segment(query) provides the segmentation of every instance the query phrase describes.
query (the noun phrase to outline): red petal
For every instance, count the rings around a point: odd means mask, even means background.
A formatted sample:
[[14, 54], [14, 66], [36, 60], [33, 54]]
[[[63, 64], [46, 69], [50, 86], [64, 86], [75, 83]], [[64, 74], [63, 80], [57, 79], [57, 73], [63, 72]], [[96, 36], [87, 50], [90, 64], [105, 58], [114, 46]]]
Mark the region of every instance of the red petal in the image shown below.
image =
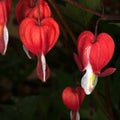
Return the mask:
[[59, 26], [57, 22], [52, 18], [48, 17], [50, 18], [46, 18], [41, 21], [41, 25], [42, 24], [44, 28], [42, 29], [44, 29], [44, 33], [47, 41], [47, 43], [45, 43], [47, 46], [49, 52], [53, 46], [54, 46], [57, 41], [58, 38], [60, 34]]
[[108, 64], [108, 63], [111, 59], [113, 55], [114, 51], [114, 42], [111, 36], [106, 33], [101, 33], [101, 35], [100, 33], [96, 39], [96, 41], [92, 46], [90, 54], [90, 62], [92, 66], [94, 73], [99, 73], [104, 66]]
[[[38, 7], [37, 3], [32, 0], [19, 0], [17, 5], [16, 6], [16, 11], [15, 9], [16, 13], [16, 18], [18, 23], [19, 23], [26, 17], [31, 17], [37, 19], [38, 19]], [[46, 1], [42, 0], [40, 0], [40, 19], [45, 19], [43, 18], [50, 17], [51, 16], [51, 12], [49, 7]]]
[[38, 61], [36, 69], [36, 72], [39, 79], [43, 82], [45, 82], [50, 76], [50, 70], [47, 64], [46, 68], [46, 74], [45, 72], [46, 76], [45, 78], [47, 79], [44, 81], [43, 80], [43, 72], [41, 60], [38, 56]]
[[76, 90], [79, 96], [79, 104], [81, 105], [84, 100], [86, 94], [85, 93], [83, 88], [81, 87], [77, 87]]
[[82, 104], [84, 96], [85, 96], [84, 90], [83, 89], [78, 87], [75, 89], [74, 89], [70, 87], [66, 87], [63, 92], [62, 94], [62, 98], [63, 102], [68, 108], [69, 109], [73, 111], [78, 111], [81, 104]]
[[116, 70], [116, 68], [108, 68], [104, 70], [104, 71], [97, 75], [103, 77], [113, 74]]
[[3, 34], [4, 30], [2, 29], [4, 29], [4, 25], [0, 25], [0, 53], [3, 53], [5, 48], [4, 40], [2, 39], [4, 39], [3, 36], [4, 32]]
[[[47, 3], [48, 2], [44, 1], [42, 2], [41, 0], [40, 5], [40, 19], [45, 19], [43, 18], [50, 17], [51, 16], [51, 12], [50, 8]], [[28, 15], [30, 17], [34, 17], [32, 18], [38, 19], [38, 5], [36, 4], [37, 5], [33, 8], [31, 10]]]
[[87, 49], [91, 48], [92, 44], [93, 40], [94, 42], [94, 37], [93, 33], [92, 33], [89, 31], [85, 31], [81, 33], [78, 38], [78, 47], [77, 45], [78, 51], [78, 55], [81, 62], [79, 63], [83, 65], [80, 66], [83, 66], [84, 69], [87, 65], [89, 61], [89, 57], [88, 52], [89, 50]]
[[7, 22], [7, 14], [5, 1], [0, 1], [0, 24], [6, 24]]
[[21, 40], [26, 48], [33, 53], [39, 56], [41, 56], [42, 53], [45, 54], [50, 50], [51, 50], [51, 49], [55, 44], [56, 43], [60, 33], [59, 32], [59, 27], [57, 23], [57, 22], [53, 21], [55, 20], [51, 18], [46, 18], [41, 21], [41, 25], [40, 26], [37, 24], [37, 20], [32, 18], [25, 18], [21, 23], [19, 29], [19, 33]]

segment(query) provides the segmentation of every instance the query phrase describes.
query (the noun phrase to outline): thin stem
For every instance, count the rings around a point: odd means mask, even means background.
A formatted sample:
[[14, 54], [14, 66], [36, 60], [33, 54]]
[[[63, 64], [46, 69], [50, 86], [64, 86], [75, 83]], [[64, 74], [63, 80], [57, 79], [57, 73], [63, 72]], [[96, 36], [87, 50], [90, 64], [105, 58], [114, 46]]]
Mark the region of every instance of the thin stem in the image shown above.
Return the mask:
[[37, 1], [38, 9], [38, 25], [40, 26], [41, 25], [40, 14], [40, 0]]
[[66, 21], [60, 11], [59, 8], [54, 0], [48, 0], [48, 1], [52, 7], [53, 7], [57, 14], [62, 23], [70, 36], [74, 44], [75, 46], [76, 44], [76, 38], [71, 30], [68, 25]]
[[96, 40], [98, 32], [98, 25], [101, 19], [102, 18], [99, 18], [96, 23], [95, 30], [95, 38], [94, 42], [96, 42]]
[[81, 8], [81, 9], [91, 13], [97, 16], [101, 17], [101, 13], [98, 12], [89, 8], [82, 5], [80, 3], [73, 0], [65, 0], [66, 2], [79, 8]]
[[91, 9], [85, 6], [80, 4], [80, 3], [73, 0], [65, 0], [66, 2], [79, 8], [90, 13], [99, 17], [101, 17], [101, 20], [120, 20], [120, 16], [113, 15], [109, 15], [101, 13], [97, 11]]

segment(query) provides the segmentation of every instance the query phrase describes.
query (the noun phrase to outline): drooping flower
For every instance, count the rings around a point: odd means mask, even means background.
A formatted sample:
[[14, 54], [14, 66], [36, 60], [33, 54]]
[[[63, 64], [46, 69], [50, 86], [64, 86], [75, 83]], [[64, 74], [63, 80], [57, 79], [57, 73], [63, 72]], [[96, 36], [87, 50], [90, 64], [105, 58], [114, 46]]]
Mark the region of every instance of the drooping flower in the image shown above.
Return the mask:
[[[36, 4], [39, 4], [35, 1], [31, 0], [19, 0], [16, 6], [16, 11], [15, 9], [16, 14], [16, 18], [18, 23], [20, 23], [24, 18], [29, 17], [35, 18], [38, 19], [38, 5]], [[45, 19], [43, 18], [50, 17], [51, 16], [51, 12], [50, 8], [48, 4], [45, 0], [40, 0], [40, 19]]]
[[53, 18], [49, 17], [41, 20], [41, 24], [39, 26], [37, 20], [33, 18], [25, 18], [21, 23], [19, 27], [19, 32], [20, 38], [22, 42], [26, 49], [30, 51], [32, 53], [38, 56], [38, 57], [37, 72], [38, 77], [39, 77], [44, 83], [49, 76], [50, 74], [50, 71], [47, 64], [46, 63], [45, 57], [46, 53], [48, 53], [52, 48], [55, 44], [56, 43], [60, 33], [59, 29], [59, 25], [57, 23]]
[[109, 34], [105, 33], [100, 33], [96, 38], [93, 33], [89, 31], [85, 31], [81, 33], [78, 38], [78, 45], [77, 47], [78, 51], [78, 55], [76, 54], [74, 54], [74, 58], [81, 72], [82, 71], [86, 71], [81, 81], [81, 85], [84, 89], [86, 93], [86, 94], [90, 94], [92, 92], [96, 85], [98, 80], [98, 76], [107, 76], [111, 74], [115, 71], [115, 68], [108, 68], [104, 70], [103, 69], [109, 62], [111, 59], [113, 55], [114, 51], [114, 46], [115, 48], [114, 42], [112, 38]]
[[80, 120], [79, 110], [82, 103], [85, 97], [85, 93], [82, 87], [77, 87], [74, 89], [70, 87], [66, 87], [63, 91], [62, 95], [62, 99], [64, 104], [67, 108], [71, 110], [70, 114], [71, 120]]
[[12, 1], [11, 0], [7, 1], [9, 0], [1, 0], [0, 3], [0, 52], [3, 56], [6, 52], [8, 43], [8, 38], [9, 34], [8, 36], [8, 30], [6, 26], [9, 14], [10, 14]]

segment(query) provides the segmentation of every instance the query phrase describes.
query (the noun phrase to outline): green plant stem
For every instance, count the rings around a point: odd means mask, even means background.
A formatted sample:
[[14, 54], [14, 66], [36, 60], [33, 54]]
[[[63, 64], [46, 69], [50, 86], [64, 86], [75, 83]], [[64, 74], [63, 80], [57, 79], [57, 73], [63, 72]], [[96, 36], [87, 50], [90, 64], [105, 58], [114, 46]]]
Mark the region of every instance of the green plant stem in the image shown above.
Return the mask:
[[105, 104], [104, 106], [99, 96], [97, 91], [95, 89], [93, 92], [94, 97], [96, 100], [101, 109], [108, 119], [109, 120], [113, 120], [111, 116], [108, 112], [105, 106]]
[[53, 8], [56, 12], [59, 18], [67, 31], [71, 38], [75, 46], [76, 46], [76, 37], [75, 36], [69, 27], [66, 21], [60, 11], [58, 6], [54, 0], [48, 0], [48, 1]]
[[85, 11], [90, 13], [99, 17], [101, 17], [101, 20], [120, 20], [120, 16], [113, 15], [109, 15], [101, 13], [97, 11], [91, 9], [85, 6], [80, 4], [80, 3], [73, 0], [65, 0], [66, 2], [79, 8]]
[[95, 11], [85, 6], [80, 4], [81, 3], [74, 1], [76, 0], [65, 0], [66, 2], [79, 8], [83, 10], [91, 13], [97, 16], [101, 17], [101, 13]]

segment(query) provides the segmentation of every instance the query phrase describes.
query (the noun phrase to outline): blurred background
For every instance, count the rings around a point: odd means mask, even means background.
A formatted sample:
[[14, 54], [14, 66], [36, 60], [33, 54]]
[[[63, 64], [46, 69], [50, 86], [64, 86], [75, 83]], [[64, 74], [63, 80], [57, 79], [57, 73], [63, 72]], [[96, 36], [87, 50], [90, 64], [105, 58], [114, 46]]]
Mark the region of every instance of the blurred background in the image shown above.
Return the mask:
[[[70, 3], [66, 0], [46, 0], [50, 6], [52, 11], [52, 15], [59, 24], [61, 29], [61, 34], [57, 43], [54, 47], [46, 56], [46, 60], [51, 70], [51, 76], [46, 83], [42, 83], [36, 76], [36, 71], [37, 57], [31, 60], [27, 57], [22, 48], [22, 44], [19, 37], [18, 32], [18, 25], [16, 21], [15, 14], [15, 8], [18, 1], [16, 0], [12, 0], [12, 10], [9, 19], [8, 23], [9, 37], [9, 42], [7, 51], [5, 56], [0, 55], [0, 120], [63, 120], [70, 120], [70, 112], [63, 103], [61, 97], [62, 92], [64, 88], [68, 86], [75, 87], [80, 85], [82, 74], [79, 70], [73, 58], [73, 53], [77, 51], [76, 44], [78, 35], [83, 31], [87, 29], [94, 32], [96, 23], [98, 16], [84, 10]], [[98, 28], [98, 32], [106, 32], [112, 36], [115, 42], [115, 52], [113, 58], [107, 66], [111, 66], [117, 68], [116, 72], [112, 75], [104, 78], [100, 78], [95, 90], [91, 95], [86, 97], [80, 109], [81, 120], [120, 120], [120, 57], [120, 20], [115, 21], [113, 18], [113, 21], [100, 21]], [[104, 13], [112, 16], [113, 15], [120, 16], [120, 0], [72, 0], [84, 6], [96, 11], [100, 13]]]

